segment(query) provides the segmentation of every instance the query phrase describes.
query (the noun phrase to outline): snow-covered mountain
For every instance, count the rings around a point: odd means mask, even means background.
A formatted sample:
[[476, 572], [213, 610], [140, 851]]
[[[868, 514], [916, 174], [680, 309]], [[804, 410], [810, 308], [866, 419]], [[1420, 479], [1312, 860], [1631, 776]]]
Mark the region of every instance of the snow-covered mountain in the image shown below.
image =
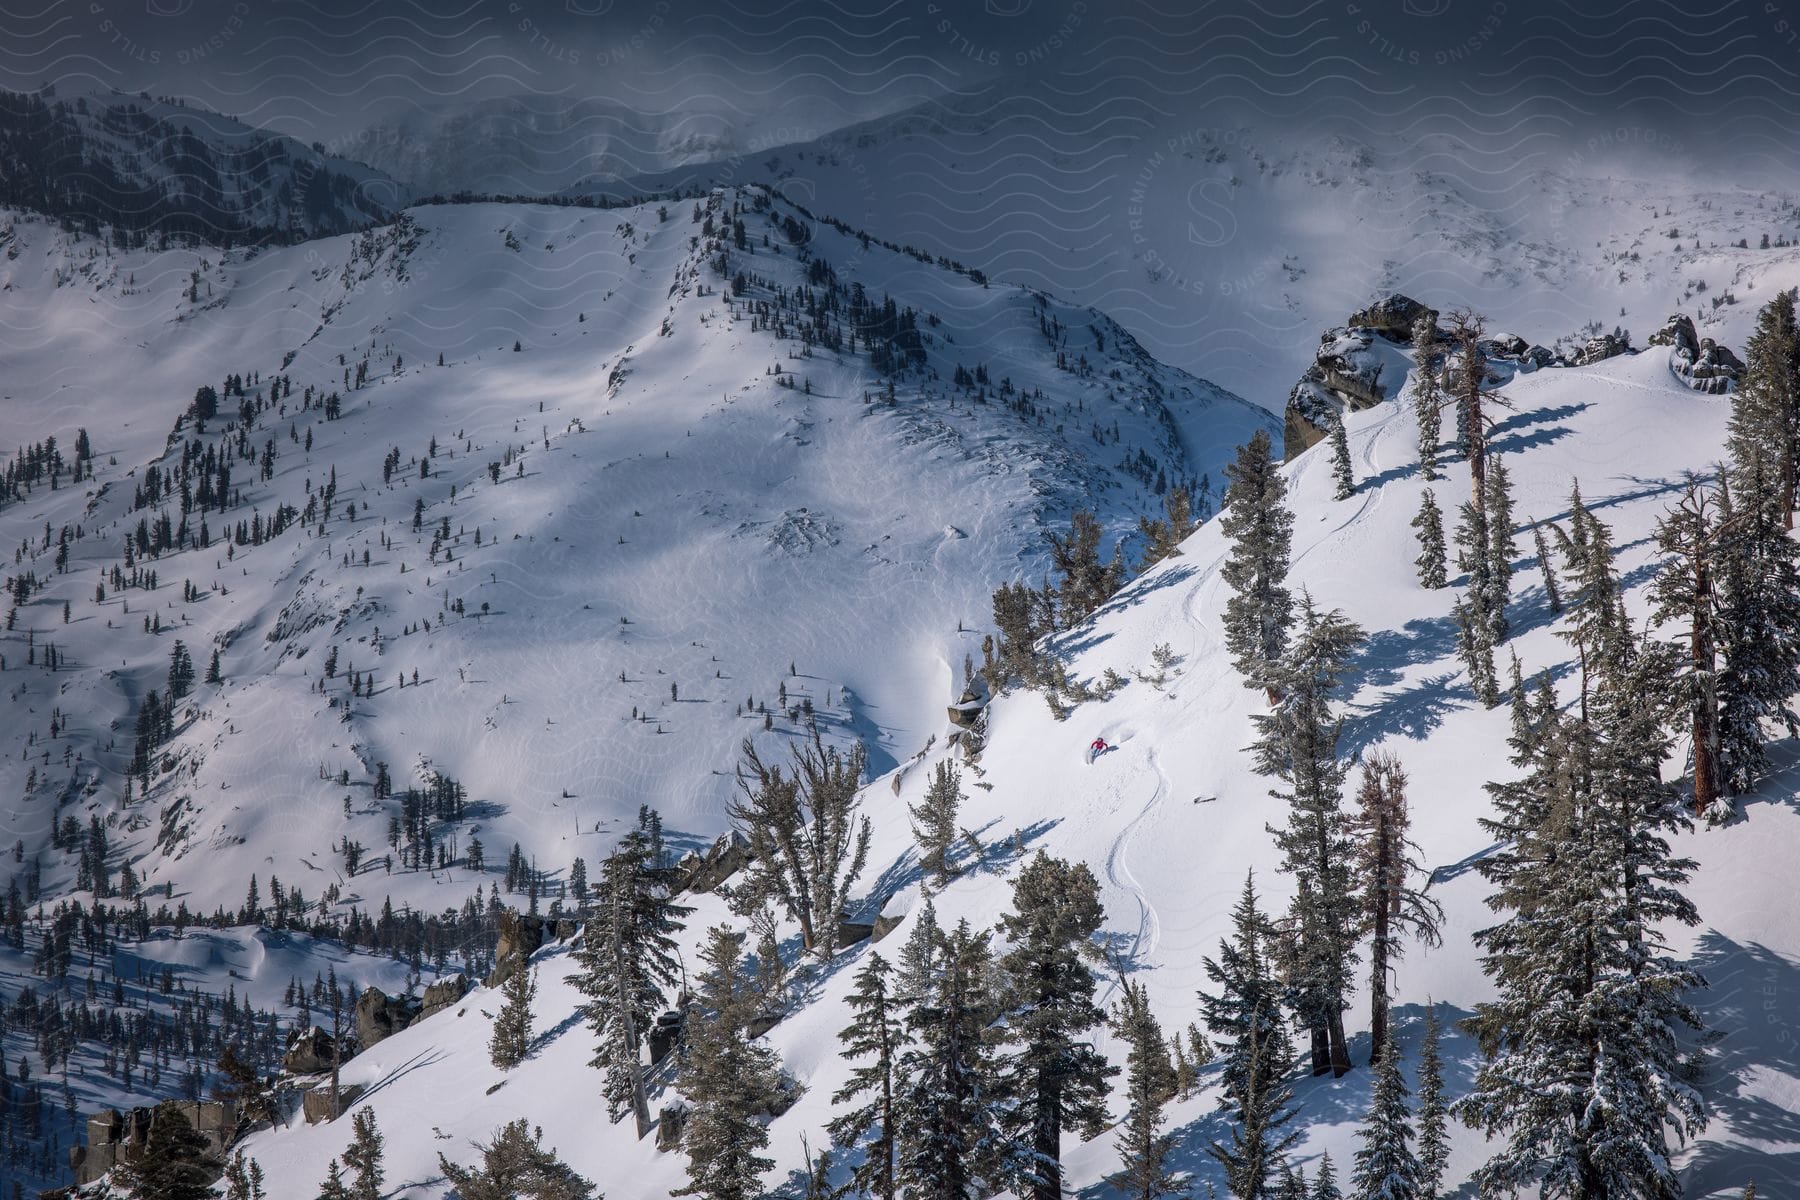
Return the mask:
[[[725, 830], [738, 743], [747, 736], [775, 749], [816, 729], [834, 744], [862, 741], [879, 773], [931, 745], [981, 640], [995, 586], [1044, 569], [1045, 536], [1083, 507], [1120, 537], [1180, 482], [1205, 500], [1234, 448], [1273, 416], [1154, 359], [1105, 316], [834, 228], [753, 189], [625, 210], [487, 204], [421, 207], [366, 233], [262, 250], [117, 250], [27, 213], [7, 215], [0, 298], [8, 328], [0, 435], [22, 447], [0, 528], [19, 552], [4, 648], [8, 703], [0, 845], [18, 846], [12, 873], [32, 902], [105, 901], [64, 824], [103, 827], [111, 904], [127, 863], [141, 893], [198, 913], [239, 912], [252, 877], [334, 920], [386, 908], [426, 915], [484, 900], [516, 852], [547, 897], [563, 897], [576, 858], [596, 865], [645, 803], [659, 808], [676, 848], [702, 847]], [[177, 639], [203, 676], [216, 650], [223, 680], [180, 696], [153, 746], [141, 740], [147, 695], [165, 688]], [[390, 838], [408, 787], [462, 786], [455, 816], [426, 822], [436, 852]], [[89, 1050], [71, 1081], [76, 1108], [117, 1101]], [[73, 462], [82, 429], [92, 452], [78, 481], [47, 464]], [[4, 957], [14, 987], [32, 951]]]
[[96, 91], [72, 96], [0, 92], [0, 205], [48, 213], [91, 232], [104, 228], [122, 242], [139, 242], [147, 236], [177, 236], [213, 245], [291, 241], [357, 229], [387, 219], [403, 197], [399, 185], [373, 169], [219, 114], [163, 99]]

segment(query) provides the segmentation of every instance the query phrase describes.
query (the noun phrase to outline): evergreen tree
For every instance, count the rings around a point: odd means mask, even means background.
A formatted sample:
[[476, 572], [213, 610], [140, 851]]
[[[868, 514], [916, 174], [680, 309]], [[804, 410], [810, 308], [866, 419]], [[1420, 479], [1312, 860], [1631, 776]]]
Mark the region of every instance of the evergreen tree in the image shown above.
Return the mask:
[[1107, 1181], [1111, 1187], [1137, 1200], [1152, 1200], [1186, 1194], [1179, 1177], [1169, 1164], [1176, 1138], [1161, 1131], [1166, 1121], [1165, 1106], [1177, 1090], [1177, 1080], [1160, 1026], [1151, 1010], [1145, 986], [1125, 980], [1122, 998], [1113, 1015], [1113, 1030], [1127, 1047], [1126, 1094], [1128, 1108], [1121, 1123], [1118, 1144], [1122, 1168]]
[[384, 1137], [378, 1130], [373, 1109], [364, 1106], [352, 1116], [352, 1142], [342, 1154], [344, 1165], [355, 1175], [349, 1190], [351, 1200], [381, 1200], [384, 1175], [383, 1159]]
[[1536, 525], [1533, 530], [1534, 543], [1538, 567], [1543, 578], [1551, 613], [1554, 615], [1562, 613], [1563, 604], [1554, 564], [1544, 536], [1542, 525]]
[[[1764, 747], [1771, 728], [1779, 728], [1791, 737], [1800, 734], [1800, 723], [1791, 701], [1800, 690], [1800, 548], [1787, 534], [1780, 509], [1751, 478], [1745, 491], [1721, 484], [1723, 524], [1732, 530], [1722, 543], [1722, 561], [1715, 577], [1721, 642], [1717, 690], [1718, 705], [1719, 775], [1726, 789], [1735, 795], [1749, 791], [1772, 770]], [[1706, 816], [1714, 822], [1729, 818], [1735, 806], [1722, 801]]]
[[1797, 481], [1796, 461], [1800, 456], [1800, 329], [1796, 325], [1794, 293], [1782, 290], [1759, 312], [1756, 329], [1747, 343], [1742, 381], [1733, 394], [1727, 449], [1741, 494], [1752, 481], [1762, 490], [1762, 496], [1776, 504], [1784, 529], [1792, 529]]
[[1293, 516], [1284, 503], [1286, 483], [1271, 455], [1271, 440], [1267, 432], [1259, 429], [1225, 471], [1230, 482], [1219, 524], [1233, 548], [1220, 573], [1233, 591], [1225, 607], [1224, 622], [1227, 645], [1247, 687], [1264, 689], [1273, 704], [1279, 697], [1278, 671], [1292, 622], [1292, 597], [1285, 585], [1291, 552]]
[[919, 911], [900, 953], [895, 980], [896, 999], [914, 1006], [929, 1002], [935, 993], [943, 935], [936, 921], [935, 908], [931, 900], [927, 899]]
[[220, 652], [216, 647], [212, 652], [204, 681], [209, 684], [218, 684], [222, 682], [222, 676], [220, 662]]
[[585, 924], [585, 937], [577, 952], [576, 986], [589, 1000], [582, 1010], [597, 1038], [597, 1051], [590, 1065], [606, 1071], [604, 1090], [610, 1120], [616, 1123], [630, 1110], [640, 1138], [649, 1130], [650, 1117], [643, 1079], [642, 1045], [681, 974], [675, 939], [691, 909], [672, 902], [673, 879], [670, 869], [659, 861], [655, 813], [649, 809], [640, 815], [639, 828], [627, 834], [602, 866], [598, 913]]
[[1370, 1107], [1358, 1136], [1361, 1145], [1356, 1154], [1351, 1193], [1356, 1200], [1421, 1200], [1424, 1194], [1423, 1169], [1410, 1144], [1413, 1133], [1406, 1086], [1400, 1070], [1396, 1042], [1386, 1038], [1376, 1064]]
[[1145, 570], [1167, 558], [1181, 556], [1180, 546], [1198, 527], [1192, 513], [1192, 501], [1188, 490], [1181, 486], [1170, 487], [1164, 496], [1165, 518], [1139, 517], [1139, 529], [1146, 542], [1139, 570]]
[[1500, 455], [1491, 455], [1485, 484], [1484, 509], [1487, 541], [1486, 568], [1489, 591], [1488, 604], [1490, 619], [1494, 624], [1496, 642], [1505, 640], [1510, 626], [1506, 615], [1511, 593], [1512, 563], [1516, 549], [1510, 476]]
[[1406, 836], [1410, 824], [1406, 794], [1406, 777], [1399, 761], [1390, 751], [1378, 750], [1365, 761], [1357, 811], [1350, 820], [1350, 833], [1356, 847], [1355, 884], [1361, 918], [1359, 925], [1371, 935], [1371, 1063], [1379, 1062], [1388, 1031], [1389, 983], [1393, 962], [1402, 955], [1401, 933], [1410, 933], [1431, 947], [1441, 943], [1442, 907], [1425, 892], [1412, 886], [1410, 880], [1422, 870], [1415, 857], [1417, 849]]
[[1272, 712], [1255, 718], [1259, 735], [1252, 747], [1257, 771], [1287, 785], [1270, 793], [1289, 802], [1289, 822], [1284, 829], [1269, 828], [1283, 854], [1283, 870], [1293, 874], [1300, 886], [1292, 912], [1294, 933], [1287, 966], [1294, 1008], [1312, 1034], [1312, 1072], [1340, 1075], [1351, 1068], [1342, 1017], [1352, 985], [1358, 917], [1352, 877], [1353, 848], [1340, 802], [1345, 768], [1336, 751], [1343, 720], [1333, 711], [1333, 698], [1364, 633], [1338, 611], [1319, 614], [1309, 595], [1303, 595], [1300, 630], [1285, 656], [1278, 677], [1284, 695]]
[[1103, 563], [1098, 553], [1103, 529], [1092, 513], [1078, 509], [1072, 515], [1070, 532], [1065, 538], [1046, 531], [1052, 564], [1062, 577], [1057, 592], [1059, 627], [1070, 628], [1084, 620], [1114, 594], [1125, 581], [1127, 573], [1121, 547], [1115, 546], [1113, 557]]
[[852, 1023], [839, 1033], [845, 1058], [859, 1061], [845, 1085], [832, 1096], [833, 1105], [842, 1105], [865, 1096], [863, 1104], [833, 1118], [828, 1128], [834, 1144], [842, 1149], [863, 1144], [864, 1159], [852, 1172], [852, 1183], [858, 1194], [894, 1200], [897, 1194], [896, 1166], [898, 1145], [897, 1093], [900, 1085], [899, 1059], [910, 1041], [892, 990], [892, 970], [880, 954], [870, 953], [848, 1001], [855, 1015]]
[[1013, 881], [1013, 912], [1002, 914], [998, 927], [1011, 946], [999, 961], [1008, 990], [1005, 1039], [1010, 1051], [1001, 1067], [999, 1086], [1009, 1101], [1001, 1125], [1017, 1152], [1008, 1167], [1017, 1191], [1040, 1200], [1059, 1200], [1062, 1193], [1061, 1143], [1064, 1129], [1076, 1129], [1091, 1139], [1104, 1127], [1109, 1078], [1117, 1073], [1094, 1046], [1090, 1031], [1102, 1024], [1105, 1015], [1093, 1000], [1096, 981], [1085, 959], [1097, 956], [1092, 938], [1105, 920], [1097, 882], [1086, 865], [1052, 858], [1040, 851]]
[[1438, 449], [1441, 439], [1442, 401], [1435, 361], [1438, 350], [1436, 335], [1436, 313], [1428, 309], [1419, 314], [1412, 327], [1413, 355], [1413, 388], [1415, 412], [1418, 428], [1418, 448], [1422, 476], [1428, 482], [1438, 480]]
[[740, 935], [721, 925], [710, 930], [701, 957], [706, 967], [700, 977], [700, 1002], [711, 1013], [711, 1019], [689, 1021], [688, 1056], [682, 1075], [683, 1089], [694, 1104], [681, 1139], [688, 1158], [688, 1185], [673, 1194], [712, 1200], [749, 1200], [764, 1194], [761, 1177], [774, 1163], [762, 1154], [769, 1142], [768, 1130], [759, 1119], [779, 1091], [778, 1064], [774, 1051], [749, 1039], [746, 1028], [753, 1004], [753, 986], [743, 969]]
[[188, 651], [181, 640], [177, 639], [172, 647], [168, 675], [168, 693], [171, 700], [184, 698], [191, 690], [194, 679], [194, 667]]
[[914, 836], [921, 850], [922, 864], [938, 887], [946, 886], [952, 875], [949, 856], [958, 836], [957, 817], [964, 798], [960, 786], [960, 776], [954, 764], [946, 758], [936, 764], [933, 777], [920, 804], [909, 806]]
[[1335, 486], [1335, 500], [1349, 499], [1356, 491], [1352, 464], [1342, 412], [1334, 411], [1329, 434], [1332, 452], [1333, 474]]
[[329, 1163], [327, 1176], [321, 1185], [316, 1200], [350, 1200], [350, 1191], [343, 1179], [339, 1161], [334, 1157]]
[[774, 900], [799, 924], [804, 947], [826, 961], [835, 953], [840, 911], [846, 907], [851, 890], [866, 864], [871, 828], [868, 818], [860, 814], [859, 792], [867, 751], [860, 744], [847, 756], [825, 745], [815, 728], [810, 741], [795, 748], [792, 773], [763, 763], [750, 739], [744, 740], [738, 780], [742, 797], [727, 810], [747, 836], [752, 860], [745, 883], [734, 890], [733, 905], [741, 913], [752, 913]]
[[155, 1110], [143, 1150], [136, 1159], [123, 1162], [114, 1170], [113, 1179], [140, 1200], [210, 1200], [214, 1193], [212, 1187], [213, 1169], [208, 1166], [209, 1148], [205, 1139], [192, 1125], [175, 1103], [163, 1103]]
[[1000, 1152], [1000, 1137], [995, 1125], [992, 1055], [986, 1032], [996, 1013], [990, 995], [988, 934], [974, 932], [965, 920], [939, 941], [937, 974], [926, 998], [915, 1001], [907, 1017], [907, 1027], [915, 1043], [901, 1058], [907, 1082], [899, 1109], [900, 1142], [899, 1185], [907, 1200], [965, 1200]]
[[532, 1017], [531, 1006], [536, 990], [534, 973], [527, 962], [520, 962], [501, 984], [503, 1002], [494, 1023], [489, 1049], [493, 1066], [508, 1071], [524, 1060], [529, 1052]]
[[1489, 623], [1472, 611], [1472, 593], [1454, 603], [1452, 615], [1457, 627], [1458, 652], [1470, 677], [1471, 686], [1478, 700], [1490, 708], [1498, 704], [1500, 697], [1493, 659], [1493, 646], [1487, 635]]
[[1486, 385], [1491, 381], [1486, 355], [1482, 345], [1486, 327], [1480, 317], [1467, 310], [1457, 310], [1450, 314], [1452, 339], [1455, 345], [1457, 363], [1454, 377], [1458, 422], [1458, 446], [1469, 463], [1471, 475], [1470, 503], [1481, 508], [1485, 503], [1488, 453], [1485, 405], [1490, 396]]
[[1420, 1167], [1420, 1197], [1424, 1200], [1437, 1200], [1448, 1159], [1447, 1116], [1440, 1045], [1441, 1032], [1435, 1004], [1428, 1005], [1426, 1029], [1421, 1047], [1417, 1079], [1418, 1109], [1418, 1159]]
[[1415, 561], [1421, 586], [1432, 589], [1444, 587], [1447, 583], [1446, 545], [1441, 512], [1430, 489], [1426, 489], [1423, 494], [1419, 511], [1411, 523], [1417, 534], [1420, 552]]
[[1669, 1133], [1684, 1137], [1705, 1127], [1704, 1107], [1676, 1041], [1676, 1030], [1699, 1028], [1698, 1015], [1684, 997], [1704, 981], [1669, 954], [1660, 930], [1699, 922], [1693, 905], [1681, 891], [1693, 863], [1672, 856], [1666, 835], [1687, 823], [1683, 810], [1656, 777], [1666, 743], [1643, 702], [1644, 682], [1628, 649], [1591, 656], [1579, 707], [1546, 732], [1525, 780], [1491, 787], [1497, 816], [1481, 823], [1505, 845], [1477, 867], [1496, 888], [1488, 903], [1505, 917], [1475, 936], [1499, 995], [1471, 1020], [1487, 1058], [1471, 1092], [1453, 1110], [1501, 1146], [1476, 1175], [1484, 1194], [1530, 1188], [1550, 1197], [1675, 1197], [1681, 1189], [1670, 1162]]
[[1336, 1171], [1328, 1150], [1322, 1153], [1320, 1165], [1309, 1200], [1344, 1200], [1336, 1181]]
[[524, 1118], [519, 1118], [500, 1128], [487, 1145], [476, 1145], [484, 1160], [480, 1169], [461, 1167], [439, 1154], [440, 1169], [460, 1200], [597, 1200], [594, 1185], [562, 1162], [552, 1151], [541, 1148], [542, 1128], [530, 1131]]
[[1222, 944], [1218, 959], [1206, 958], [1203, 966], [1218, 989], [1217, 996], [1201, 993], [1201, 1005], [1209, 1031], [1220, 1041], [1224, 1061], [1220, 1107], [1232, 1119], [1231, 1143], [1213, 1142], [1208, 1149], [1225, 1170], [1231, 1194], [1239, 1200], [1261, 1200], [1274, 1194], [1271, 1185], [1298, 1133], [1282, 1129], [1296, 1115], [1286, 1080], [1293, 1067], [1293, 1053], [1267, 953], [1272, 934], [1267, 918], [1258, 910], [1252, 875], [1232, 913], [1234, 934]]

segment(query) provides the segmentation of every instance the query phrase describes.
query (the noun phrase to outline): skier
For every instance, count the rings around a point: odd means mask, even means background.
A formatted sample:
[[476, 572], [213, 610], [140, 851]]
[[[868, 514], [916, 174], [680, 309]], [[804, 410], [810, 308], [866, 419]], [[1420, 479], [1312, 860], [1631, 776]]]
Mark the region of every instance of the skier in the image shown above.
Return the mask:
[[1097, 736], [1089, 746], [1088, 760], [1090, 764], [1109, 748], [1103, 737]]

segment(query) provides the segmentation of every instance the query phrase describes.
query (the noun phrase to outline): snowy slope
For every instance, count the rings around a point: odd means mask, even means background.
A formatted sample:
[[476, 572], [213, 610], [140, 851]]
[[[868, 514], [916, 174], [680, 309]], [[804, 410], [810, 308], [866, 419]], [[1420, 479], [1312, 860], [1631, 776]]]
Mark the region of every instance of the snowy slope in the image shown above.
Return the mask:
[[[1679, 306], [1731, 321], [1730, 292], [1743, 301], [1746, 281], [1771, 268], [1792, 269], [1800, 221], [1791, 191], [1697, 165], [1681, 144], [1636, 126], [1585, 139], [1560, 122], [1523, 117], [1471, 128], [1462, 110], [1420, 114], [1404, 128], [1374, 120], [1354, 101], [1342, 112], [1309, 111], [1304, 120], [1202, 104], [1188, 89], [1236, 77], [1230, 36], [1218, 44], [1222, 80], [1189, 79], [1193, 67], [1142, 36], [1115, 40], [1163, 65], [1138, 76], [1065, 89], [1045, 79], [970, 92], [803, 142], [651, 174], [631, 182], [591, 181], [574, 190], [628, 196], [639, 189], [753, 179], [775, 183], [796, 200], [893, 239], [960, 259], [1002, 280], [1083, 296], [1115, 317], [1159, 357], [1275, 409], [1306, 362], [1313, 337], [1378, 294], [1397, 289], [1441, 310], [1473, 303], [1491, 322], [1549, 345], [1590, 326], [1627, 328], [1641, 341]], [[1790, 245], [1759, 249], [1763, 234]]]
[[[1031, 693], [1000, 699], [964, 819], [994, 852], [935, 899], [940, 921], [991, 924], [1007, 906], [1015, 845], [1088, 862], [1103, 885], [1109, 951], [1146, 986], [1166, 1029], [1195, 1019], [1202, 955], [1215, 953], [1248, 868], [1272, 909], [1287, 895], [1265, 824], [1282, 814], [1243, 752], [1259, 702], [1233, 675], [1221, 643], [1223, 538], [1210, 525], [1064, 642], [1078, 677], [1148, 667], [1153, 648], [1166, 643], [1178, 658], [1177, 673], [1163, 689], [1132, 681], [1109, 702], [1084, 704], [1063, 724]], [[1399, 1039], [1414, 1053], [1428, 997], [1457, 1018], [1488, 994], [1469, 937], [1490, 920], [1472, 861], [1489, 847], [1475, 820], [1489, 811], [1482, 785], [1506, 774], [1506, 710], [1484, 711], [1473, 698], [1454, 654], [1449, 591], [1425, 591], [1413, 583], [1411, 519], [1420, 493], [1411, 416], [1391, 403], [1348, 418], [1360, 492], [1336, 503], [1325, 452], [1309, 452], [1288, 468], [1297, 523], [1293, 582], [1363, 625], [1371, 637], [1353, 682], [1345, 749], [1393, 748], [1410, 774], [1415, 832], [1448, 915], [1442, 950], [1410, 948], [1398, 971]], [[1705, 1138], [1681, 1156], [1688, 1196], [1735, 1197], [1751, 1175], [1767, 1193], [1793, 1181], [1790, 1102], [1800, 1078], [1782, 1015], [1800, 957], [1800, 929], [1768, 900], [1800, 845], [1795, 774], [1785, 770], [1746, 805], [1747, 820], [1725, 830], [1693, 833], [1678, 848], [1701, 860], [1692, 889], [1704, 925], [1678, 941], [1712, 982], [1701, 1000], [1708, 1023], [1724, 1035], [1706, 1088], [1714, 1120]], [[393, 1040], [357, 1066], [389, 1141], [391, 1179], [406, 1182], [402, 1195], [435, 1195], [435, 1154], [470, 1157], [467, 1143], [516, 1113], [543, 1124], [547, 1142], [612, 1195], [658, 1196], [681, 1181], [682, 1161], [605, 1124], [593, 1107], [599, 1078], [582, 1066], [590, 1038], [574, 1017], [567, 950], [540, 953], [535, 1056], [506, 1078], [489, 1066], [484, 1045], [497, 998], [487, 991]], [[1492, 444], [1510, 466], [1522, 520], [1559, 520], [1574, 479], [1592, 510], [1612, 527], [1633, 617], [1645, 614], [1644, 587], [1657, 559], [1648, 533], [1686, 471], [1718, 454], [1728, 402], [1691, 393], [1670, 375], [1664, 350], [1587, 367], [1519, 376], [1502, 390], [1512, 410]], [[806, 1002], [767, 1036], [809, 1092], [772, 1126], [778, 1178], [800, 1165], [802, 1136], [819, 1146], [831, 1094], [850, 1068], [833, 1049], [861, 946], [806, 985]], [[924, 767], [869, 786], [864, 803], [875, 818], [874, 893], [895, 914], [918, 906], [918, 873], [903, 806], [922, 795]], [[1366, 1070], [1297, 1084], [1308, 1167], [1323, 1150], [1346, 1167], [1367, 1096]], [[257, 1134], [247, 1146], [283, 1182], [276, 1196], [298, 1198], [349, 1137], [343, 1126]], [[1528, 671], [1568, 664], [1533, 565], [1516, 576], [1513, 645]], [[1182, 1166], [1217, 1182], [1203, 1145], [1223, 1132], [1210, 1087], [1174, 1111]], [[1117, 1163], [1111, 1135], [1070, 1151], [1073, 1185], [1081, 1195], [1110, 1195], [1099, 1182]], [[1451, 1092], [1466, 1088], [1476, 1052], [1465, 1038], [1447, 1040]], [[1479, 1141], [1458, 1127], [1450, 1176], [1461, 1181], [1484, 1157]], [[1356, 1061], [1366, 1059], [1366, 1005], [1351, 1011]], [[1119, 748], [1084, 768], [1082, 749], [1098, 733]], [[702, 896], [688, 938], [721, 916], [716, 901]], [[1441, 499], [1468, 485], [1460, 465], [1437, 487]], [[433, 1101], [446, 1093], [481, 1098], [453, 1110]], [[880, 948], [891, 957], [910, 922]]]

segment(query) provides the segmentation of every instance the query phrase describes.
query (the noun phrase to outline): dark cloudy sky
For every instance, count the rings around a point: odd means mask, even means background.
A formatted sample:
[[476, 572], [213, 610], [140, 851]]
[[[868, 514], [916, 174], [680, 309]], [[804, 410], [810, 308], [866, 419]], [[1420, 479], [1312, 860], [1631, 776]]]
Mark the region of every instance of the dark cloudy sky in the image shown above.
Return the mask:
[[900, 109], [923, 98], [995, 85], [1053, 89], [1066, 98], [1102, 97], [1122, 80], [1165, 97], [1170, 109], [1208, 107], [1301, 120], [1454, 128], [1458, 121], [1489, 136], [1530, 119], [1576, 136], [1626, 126], [1768, 166], [1786, 166], [1800, 109], [1800, 4], [1774, 0], [1577, 0], [1573, 7], [1536, 0], [1137, 0], [377, 0], [7, 0], [0, 14], [0, 84], [13, 88], [116, 89], [176, 95], [301, 137], [330, 139], [409, 111], [519, 93], [607, 99], [658, 113], [699, 105], [753, 119], [801, 113], [811, 128]]

